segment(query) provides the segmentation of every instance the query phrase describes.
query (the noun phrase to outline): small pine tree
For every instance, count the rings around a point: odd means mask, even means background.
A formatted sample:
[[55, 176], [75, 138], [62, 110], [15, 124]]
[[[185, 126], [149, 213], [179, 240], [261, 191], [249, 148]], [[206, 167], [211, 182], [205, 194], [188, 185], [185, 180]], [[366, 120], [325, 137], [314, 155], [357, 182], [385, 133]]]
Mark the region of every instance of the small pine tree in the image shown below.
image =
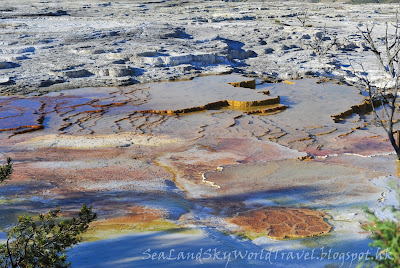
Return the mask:
[[11, 158], [7, 158], [7, 161], [5, 165], [0, 166], [0, 184], [4, 182], [5, 181], [10, 179], [10, 176], [13, 171], [12, 160]]
[[[53, 211], [50, 210], [47, 214], [40, 214], [38, 220], [34, 220], [31, 216], [20, 216], [16, 225], [7, 234], [7, 240], [5, 244], [0, 244], [0, 268], [20, 268], [53, 267], [62, 268], [70, 266], [65, 253], [66, 249], [77, 243], [81, 240], [81, 234], [89, 228], [89, 223], [96, 219], [96, 213], [92, 213], [92, 208], [85, 205], [81, 209], [78, 217], [60, 221], [58, 218], [60, 213], [59, 207]], [[9, 157], [6, 164], [0, 167], [0, 183], [9, 179], [13, 170], [11, 160]]]
[[[400, 213], [399, 215], [400, 207], [390, 207], [391, 210], [395, 217], [395, 220], [379, 219], [373, 211], [366, 209], [365, 210], [369, 219], [369, 223], [362, 227], [364, 230], [372, 232], [371, 238], [373, 241], [369, 244], [371, 248], [375, 248], [382, 251], [378, 254], [369, 256], [369, 261], [370, 267], [373, 262], [377, 268], [400, 267]], [[399, 189], [395, 188], [398, 196], [398, 200], [400, 201], [400, 194]], [[387, 254], [391, 258], [386, 258]], [[391, 184], [392, 188], [395, 187]]]
[[79, 217], [56, 222], [59, 216], [60, 210], [50, 211], [46, 214], [39, 214], [39, 221], [34, 221], [32, 217], [24, 216], [20, 216], [18, 220], [18, 224], [11, 229], [8, 234], [8, 238], [5, 244], [0, 245], [0, 267], [22, 268], [45, 267], [58, 267], [62, 268], [71, 266], [64, 251], [71, 246], [78, 243], [81, 239], [80, 235], [88, 229], [90, 223], [96, 218], [96, 214], [92, 212], [92, 207], [88, 207], [84, 205], [79, 213]]

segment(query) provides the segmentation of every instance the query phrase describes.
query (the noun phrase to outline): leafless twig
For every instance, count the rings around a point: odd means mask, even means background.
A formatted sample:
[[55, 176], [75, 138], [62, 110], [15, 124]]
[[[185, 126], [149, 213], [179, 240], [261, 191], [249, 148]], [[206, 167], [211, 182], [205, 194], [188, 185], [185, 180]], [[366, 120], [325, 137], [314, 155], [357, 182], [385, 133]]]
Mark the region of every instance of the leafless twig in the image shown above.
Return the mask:
[[337, 45], [337, 37], [333, 35], [333, 39], [329, 38], [327, 30], [325, 25], [323, 31], [321, 34], [314, 35], [316, 36], [312, 39], [311, 43], [307, 44], [314, 52], [317, 56], [321, 57], [326, 55], [331, 48], [336, 45]]
[[399, 24], [399, 20], [397, 12], [396, 15], [396, 22], [393, 26], [395, 30], [394, 37], [390, 41], [389, 30], [389, 23], [386, 22], [384, 41], [385, 45], [385, 50], [386, 58], [382, 57], [383, 52], [378, 49], [377, 44], [373, 37], [374, 24], [370, 25], [366, 25], [364, 30], [357, 26], [357, 28], [366, 42], [367, 42], [370, 47], [370, 49], [375, 55], [382, 70], [393, 78], [395, 78], [397, 71], [395, 67], [399, 60], [398, 55], [400, 51], [400, 43]]
[[303, 27], [307, 26], [306, 25], [307, 20], [308, 22], [308, 9], [304, 9], [304, 11], [302, 11], [296, 14], [296, 18], [299, 20]]
[[[379, 88], [373, 85], [372, 84], [364, 67], [362, 63], [357, 63], [361, 67], [362, 73], [356, 71], [350, 60], [349, 60], [352, 70], [353, 74], [357, 76], [365, 85], [367, 91], [369, 95], [369, 103], [372, 107], [372, 110], [380, 126], [384, 129], [387, 134], [392, 146], [395, 150], [398, 159], [400, 159], [400, 150], [399, 146], [394, 137], [394, 125], [396, 121], [394, 117], [396, 109], [397, 109], [396, 105], [398, 96], [399, 84], [399, 77], [400, 73], [396, 72], [394, 79], [395, 79], [395, 84], [392, 92], [388, 92], [387, 88], [387, 84], [383, 87]], [[382, 116], [378, 115], [377, 108], [382, 106], [383, 112]], [[400, 62], [397, 62], [397, 69], [399, 70], [400, 66]]]

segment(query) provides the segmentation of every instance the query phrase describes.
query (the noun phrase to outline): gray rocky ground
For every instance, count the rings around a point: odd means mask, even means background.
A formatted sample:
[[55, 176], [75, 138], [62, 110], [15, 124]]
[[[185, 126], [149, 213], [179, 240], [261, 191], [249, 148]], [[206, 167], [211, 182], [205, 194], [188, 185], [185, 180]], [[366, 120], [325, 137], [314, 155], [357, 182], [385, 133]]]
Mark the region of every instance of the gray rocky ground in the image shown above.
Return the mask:
[[377, 38], [384, 34], [385, 21], [395, 21], [395, 9], [392, 4], [368, 5], [355, 5], [343, 3], [305, 3], [301, 2], [227, 1], [107, 1], [99, 0], [77, 1], [43, 1], [23, 0], [15, 1], [1, 0], [0, 5], [0, 93], [36, 93], [70, 88], [111, 85], [123, 85], [141, 82], [162, 81], [191, 78], [199, 75], [241, 72], [269, 79], [291, 79], [317, 75], [337, 78], [357, 82], [350, 74], [349, 59], [363, 64], [371, 76], [371, 80], [380, 79], [379, 67], [373, 55], [357, 29], [373, 22], [376, 26], [374, 32]]
[[[228, 252], [240, 251], [244, 252], [279, 251], [295, 254], [319, 252], [318, 260], [281, 258], [271, 260], [241, 259], [205, 259], [204, 264], [210, 267], [353, 267], [358, 258], [368, 250], [369, 234], [361, 228], [366, 218], [361, 206], [366, 205], [383, 218], [393, 217], [385, 206], [397, 204], [395, 193], [388, 185], [389, 180], [398, 182], [400, 168], [395, 163], [395, 156], [386, 134], [367, 110], [364, 91], [322, 79], [293, 79], [312, 76], [334, 78], [361, 85], [350, 64], [359, 71], [361, 62], [371, 82], [391, 86], [357, 28], [365, 29], [366, 25], [375, 25], [373, 33], [378, 49], [382, 48], [386, 22], [395, 21], [396, 5], [352, 5], [344, 3], [321, 3], [237, 1], [66, 1], [0, 0], [0, 154], [0, 155], [0, 161], [9, 156], [14, 160], [13, 178], [0, 188], [0, 243], [5, 241], [5, 231], [14, 224], [21, 213], [37, 214], [60, 205], [68, 216], [85, 203], [94, 207], [99, 217], [85, 237], [86, 241], [68, 253], [74, 267], [204, 267], [203, 260], [170, 261], [146, 259], [145, 250], [181, 250], [189, 253], [212, 248]], [[264, 232], [259, 232], [258, 224], [266, 222], [263, 209], [278, 207], [286, 218]], [[203, 77], [175, 83], [153, 83], [119, 87], [124, 85], [148, 82], [182, 80], [209, 74], [221, 74], [238, 72], [259, 78], [255, 80], [236, 75]], [[355, 254], [356, 258], [321, 258], [328, 248], [339, 254]], [[280, 228], [295, 239], [276, 240], [272, 233]], [[238, 216], [247, 214], [251, 217], [257, 237]], [[284, 225], [292, 224], [294, 211], [303, 215], [287, 232]], [[318, 216], [316, 221], [307, 215], [312, 209]], [[280, 83], [260, 83], [288, 79]]]

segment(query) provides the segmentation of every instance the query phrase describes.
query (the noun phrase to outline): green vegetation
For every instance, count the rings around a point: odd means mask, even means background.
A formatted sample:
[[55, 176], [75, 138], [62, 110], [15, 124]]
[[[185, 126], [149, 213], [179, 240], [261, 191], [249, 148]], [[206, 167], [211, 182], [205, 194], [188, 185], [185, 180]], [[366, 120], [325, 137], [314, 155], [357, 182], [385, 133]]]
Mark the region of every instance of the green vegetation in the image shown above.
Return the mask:
[[67, 262], [67, 257], [65, 253], [65, 249], [79, 242], [81, 238], [80, 235], [88, 229], [90, 223], [96, 218], [96, 214], [92, 212], [92, 207], [88, 207], [84, 205], [79, 213], [79, 217], [65, 220], [55, 223], [61, 210], [49, 211], [46, 215], [39, 214], [39, 221], [34, 221], [30, 216], [20, 216], [18, 220], [18, 224], [11, 229], [8, 233], [8, 238], [6, 244], [0, 245], [0, 266], [3, 267], [57, 267], [69, 267], [71, 263]]
[[[59, 219], [60, 209], [50, 211], [46, 214], [39, 214], [38, 220], [26, 215], [18, 217], [18, 223], [7, 233], [7, 240], [5, 244], [0, 244], [0, 267], [5, 268], [14, 268], [57, 267], [61, 268], [71, 266], [64, 251], [71, 246], [78, 243], [81, 239], [81, 234], [85, 232], [88, 228], [90, 223], [96, 218], [96, 214], [92, 212], [92, 208], [85, 205], [81, 208], [78, 218], [72, 218], [60, 221]], [[6, 164], [0, 167], [0, 182], [10, 179], [12, 171], [12, 163], [9, 157]]]
[[0, 184], [4, 182], [5, 181], [10, 179], [10, 176], [13, 170], [12, 164], [12, 160], [11, 158], [7, 158], [7, 163], [2, 166], [0, 166]]
[[[363, 229], [372, 232], [372, 237], [373, 242], [370, 243], [370, 247], [378, 249], [380, 251], [380, 255], [378, 254], [369, 256], [369, 260], [368, 267], [375, 263], [375, 268], [400, 267], [400, 213], [399, 215], [400, 209], [399, 207], [390, 207], [392, 212], [395, 217], [395, 220], [382, 220], [378, 218], [374, 212], [368, 209], [365, 210], [370, 221], [368, 224], [363, 227]], [[396, 188], [399, 202], [400, 200], [400, 191]], [[386, 258], [387, 253], [392, 258]]]

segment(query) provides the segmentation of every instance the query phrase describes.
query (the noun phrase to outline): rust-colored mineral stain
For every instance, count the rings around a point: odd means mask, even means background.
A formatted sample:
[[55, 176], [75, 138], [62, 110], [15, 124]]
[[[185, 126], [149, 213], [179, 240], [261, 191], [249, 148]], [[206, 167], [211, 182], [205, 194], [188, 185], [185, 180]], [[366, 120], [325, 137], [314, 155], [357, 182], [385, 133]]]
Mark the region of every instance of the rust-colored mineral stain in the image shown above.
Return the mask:
[[175, 224], [165, 219], [166, 216], [161, 212], [157, 210], [149, 208], [145, 208], [140, 206], [135, 206], [130, 209], [129, 213], [124, 216], [115, 217], [98, 220], [92, 223], [91, 223], [89, 231], [84, 235], [84, 239], [88, 241], [93, 241], [116, 237], [138, 231], [163, 231], [177, 228]]
[[235, 87], [241, 87], [246, 88], [255, 89], [256, 87], [255, 79], [251, 79], [253, 80], [249, 80], [238, 82], [230, 82], [229, 84]]
[[44, 117], [40, 114], [28, 113], [24, 113], [15, 117], [11, 117], [3, 119], [0, 120], [0, 132], [9, 131], [15, 131], [14, 134], [18, 134], [35, 131], [35, 130], [39, 130], [44, 128], [44, 126], [42, 125]]
[[279, 104], [277, 105], [271, 105], [270, 107], [263, 109], [257, 109], [257, 107], [256, 106], [252, 106], [252, 108], [256, 108], [255, 109], [247, 111], [244, 111], [245, 114], [265, 114], [272, 114], [277, 112], [286, 110], [287, 108], [287, 106]]
[[60, 119], [66, 123], [58, 126], [58, 131], [68, 133], [78, 130], [93, 133], [92, 127], [101, 121], [109, 120], [102, 118], [103, 114], [116, 120], [112, 127], [121, 128], [117, 123], [126, 120], [133, 122], [136, 115], [142, 117], [149, 113], [153, 116], [185, 114], [194, 112], [220, 109], [225, 107], [232, 109], [250, 111], [256, 110], [255, 113], [266, 114], [287, 108], [280, 104], [279, 96], [274, 97], [266, 96], [254, 90], [256, 84], [254, 79], [248, 80], [239, 75], [217, 76], [200, 78], [178, 83], [161, 83], [151, 84], [145, 88], [136, 86], [121, 88], [85, 88], [53, 93], [39, 97], [7, 97], [0, 107], [0, 132], [14, 131], [13, 135], [45, 129], [43, 122], [46, 116], [46, 122], [56, 122]]
[[347, 110], [338, 114], [334, 115], [331, 116], [335, 123], [342, 121], [348, 117], [355, 113], [360, 114], [365, 114], [371, 112], [373, 106], [375, 107], [379, 107], [381, 104], [379, 100], [374, 101], [374, 106], [371, 105], [371, 101], [367, 99], [368, 100], [364, 100], [361, 104], [351, 106], [348, 110]]
[[326, 216], [325, 213], [304, 208], [268, 207], [240, 213], [228, 221], [241, 227], [243, 231], [250, 233], [266, 234], [269, 237], [277, 239], [289, 238], [290, 237], [294, 238], [309, 237], [326, 234], [333, 228], [323, 220]]
[[145, 208], [141, 206], [134, 206], [130, 208], [130, 210], [125, 216], [115, 217], [100, 221], [96, 221], [91, 224], [93, 226], [103, 225], [108, 224], [110, 225], [115, 224], [122, 224], [145, 223], [149, 223], [153, 221], [162, 219], [166, 216], [163, 213], [157, 210], [148, 208]]

